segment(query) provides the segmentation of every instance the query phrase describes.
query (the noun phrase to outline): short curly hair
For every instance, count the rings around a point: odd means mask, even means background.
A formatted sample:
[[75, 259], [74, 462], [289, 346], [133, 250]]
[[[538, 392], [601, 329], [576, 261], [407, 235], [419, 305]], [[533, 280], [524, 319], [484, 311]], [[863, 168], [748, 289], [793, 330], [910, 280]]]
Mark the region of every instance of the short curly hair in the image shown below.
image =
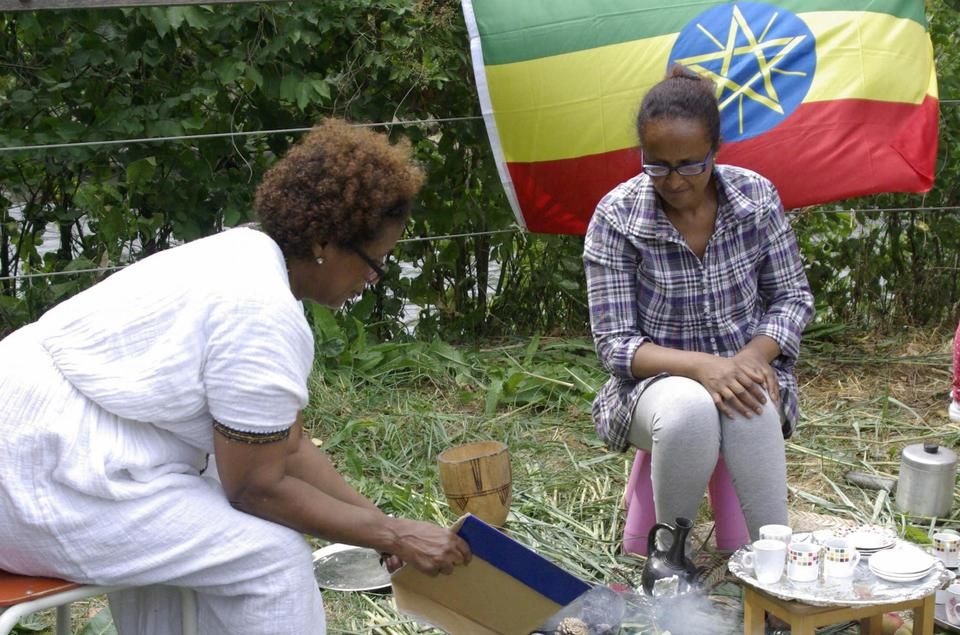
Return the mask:
[[255, 209], [262, 230], [275, 240], [286, 258], [309, 258], [315, 244], [332, 243], [341, 246], [358, 246], [376, 239], [388, 220], [405, 221], [409, 215], [412, 200], [425, 181], [424, 171], [413, 160], [409, 141], [405, 139], [391, 145], [386, 135], [336, 119], [324, 119], [266, 172], [256, 192]]

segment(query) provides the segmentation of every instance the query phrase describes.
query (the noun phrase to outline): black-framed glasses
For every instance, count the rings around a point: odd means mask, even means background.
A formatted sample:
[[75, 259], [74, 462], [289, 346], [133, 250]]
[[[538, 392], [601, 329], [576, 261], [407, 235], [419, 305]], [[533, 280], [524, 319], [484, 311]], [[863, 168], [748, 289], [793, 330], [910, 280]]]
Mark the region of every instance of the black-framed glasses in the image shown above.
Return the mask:
[[349, 248], [361, 258], [371, 269], [371, 274], [368, 278], [369, 282], [373, 283], [385, 277], [386, 275], [385, 266], [386, 266], [384, 261], [378, 262], [372, 258], [361, 248], [354, 245], [350, 245]]
[[670, 173], [675, 171], [682, 176], [695, 176], [705, 173], [707, 166], [715, 151], [711, 150], [706, 157], [703, 162], [695, 163], [689, 163], [673, 167], [667, 165], [652, 163], [651, 164], [643, 163], [642, 168], [643, 172], [649, 176], [654, 177], [667, 177]]

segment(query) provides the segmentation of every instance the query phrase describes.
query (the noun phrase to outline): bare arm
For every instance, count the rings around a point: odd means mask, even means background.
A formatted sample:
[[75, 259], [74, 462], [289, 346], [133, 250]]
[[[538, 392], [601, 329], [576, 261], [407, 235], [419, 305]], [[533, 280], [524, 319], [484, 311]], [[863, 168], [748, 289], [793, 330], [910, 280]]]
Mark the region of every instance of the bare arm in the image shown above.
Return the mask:
[[[289, 473], [288, 461], [301, 450], [302, 435], [300, 426], [295, 424], [288, 439], [272, 443], [250, 444], [231, 440], [218, 431], [214, 432], [214, 444], [220, 478], [227, 496], [233, 506], [248, 513], [292, 528], [301, 532], [397, 555], [402, 560], [427, 573], [450, 572], [454, 565], [469, 561], [470, 549], [461, 538], [449, 530], [429, 523], [388, 517], [365, 499], [367, 504], [347, 502], [336, 497], [341, 495], [348, 499], [363, 498], [338, 477], [330, 481], [324, 480], [320, 474], [330, 475], [326, 468], [309, 479], [321, 483], [319, 488], [310, 482]], [[305, 465], [303, 457], [296, 457], [292, 462], [300, 468]], [[306, 458], [306, 465], [314, 464], [313, 459]]]
[[[373, 503], [350, 486], [336, 470], [327, 455], [313, 444], [307, 435], [301, 433], [299, 441], [295, 450], [286, 460], [286, 475], [302, 480], [338, 500], [349, 504], [379, 511]], [[296, 427], [302, 429], [303, 418], [302, 414], [298, 414]]]

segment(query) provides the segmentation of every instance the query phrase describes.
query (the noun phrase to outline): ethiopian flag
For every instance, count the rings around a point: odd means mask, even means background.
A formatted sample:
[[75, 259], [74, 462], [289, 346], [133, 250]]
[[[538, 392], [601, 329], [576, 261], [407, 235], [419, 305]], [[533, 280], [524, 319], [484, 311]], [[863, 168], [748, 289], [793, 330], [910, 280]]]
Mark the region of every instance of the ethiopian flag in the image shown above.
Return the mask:
[[932, 187], [937, 144], [938, 97], [932, 50], [922, 0], [794, 0], [775, 3], [649, 0], [462, 0], [482, 109], [502, 181], [519, 222], [530, 231], [550, 233], [583, 233], [599, 199], [617, 184], [636, 175], [641, 168], [634, 124], [641, 97], [677, 63], [714, 80], [721, 111], [723, 144], [717, 161], [753, 169], [775, 182], [787, 209], [879, 192], [926, 191]]

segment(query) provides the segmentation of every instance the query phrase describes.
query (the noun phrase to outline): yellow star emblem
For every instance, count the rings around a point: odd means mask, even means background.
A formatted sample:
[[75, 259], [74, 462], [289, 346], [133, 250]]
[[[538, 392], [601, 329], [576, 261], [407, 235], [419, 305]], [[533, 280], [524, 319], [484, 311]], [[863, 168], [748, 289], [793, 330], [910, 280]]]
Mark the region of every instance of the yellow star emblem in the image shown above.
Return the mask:
[[[734, 5], [725, 44], [699, 22], [696, 27], [717, 46], [717, 51], [675, 60], [680, 64], [716, 82], [721, 111], [736, 102], [738, 106], [739, 131], [743, 134], [743, 99], [748, 98], [780, 114], [784, 114], [773, 80], [773, 74], [807, 76], [806, 72], [785, 70], [778, 67], [790, 52], [802, 43], [809, 36], [803, 35], [765, 39], [779, 14], [774, 12], [758, 38], [738, 7]], [[731, 65], [736, 56], [753, 55], [760, 69], [744, 82], [740, 83], [730, 76]], [[704, 63], [721, 61], [721, 67], [719, 72], [707, 68]], [[747, 41], [746, 45], [737, 46], [737, 37], [741, 32]], [[775, 50], [769, 59], [767, 54], [771, 49]], [[754, 86], [762, 82], [762, 88]], [[725, 97], [724, 91], [731, 91]]]

